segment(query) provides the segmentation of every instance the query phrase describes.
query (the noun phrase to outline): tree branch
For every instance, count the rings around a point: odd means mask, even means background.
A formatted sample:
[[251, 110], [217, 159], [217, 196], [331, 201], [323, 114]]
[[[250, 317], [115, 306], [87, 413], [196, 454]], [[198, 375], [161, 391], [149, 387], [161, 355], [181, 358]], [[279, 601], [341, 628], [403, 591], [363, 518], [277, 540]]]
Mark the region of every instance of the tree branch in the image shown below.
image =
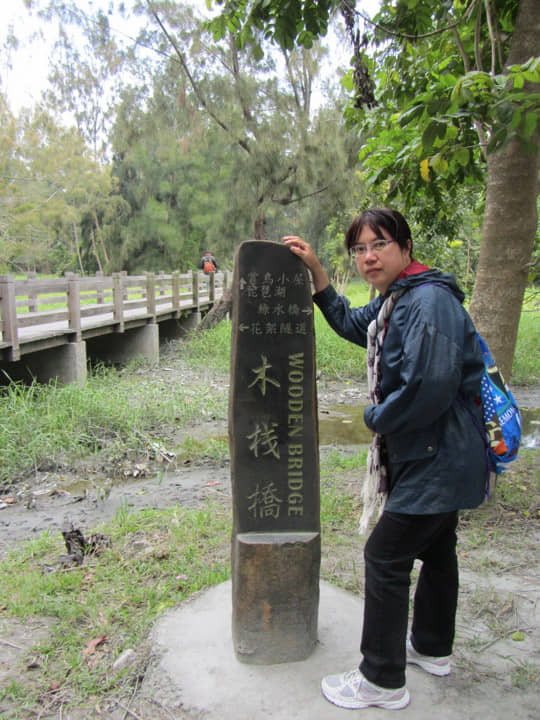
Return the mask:
[[453, 32], [454, 38], [462, 59], [465, 73], [470, 72], [470, 62], [466, 51], [456, 28], [454, 28], [452, 32]]
[[292, 71], [290, 63], [290, 55], [286, 50], [282, 50], [283, 53], [290, 84], [294, 93], [295, 103], [298, 109], [302, 108], [301, 107], [300, 99], [298, 95], [296, 84], [293, 79]]
[[[424, 34], [411, 34], [393, 31], [386, 26], [376, 23], [360, 11], [353, 7], [351, 9], [368, 24], [388, 35], [395, 37], [399, 39], [418, 40], [434, 36], [455, 28], [468, 19], [468, 17], [472, 9], [479, 0], [471, 0], [471, 3], [464, 13], [462, 17], [455, 22], [443, 27]], [[350, 4], [347, 0], [344, 4], [347, 4], [351, 8]]]
[[492, 20], [489, 0], [484, 0], [485, 4], [486, 12], [486, 16], [490, 39], [491, 39], [491, 75], [494, 76], [496, 71], [496, 51], [497, 43], [493, 28], [493, 24]]
[[296, 198], [276, 198], [272, 197], [272, 200], [278, 204], [285, 205], [289, 205], [298, 202], [316, 195], [321, 193], [327, 190], [329, 186], [325, 186], [321, 188], [310, 193], [300, 196]]
[[[475, 57], [476, 69], [483, 71], [483, 64], [481, 55], [480, 44], [480, 39], [482, 24], [481, 20], [482, 16], [482, 4], [479, 2], [477, 11], [474, 35], [474, 53]], [[468, 73], [470, 68], [465, 68]]]
[[[478, 5], [475, 33], [475, 58], [477, 69], [482, 70], [481, 56], [479, 48], [479, 30], [481, 26], [481, 21], [482, 9], [481, 0], [474, 0]], [[454, 27], [452, 31], [463, 62], [465, 73], [470, 72], [471, 68], [470, 60], [459, 35], [457, 28]], [[487, 159], [487, 149], [488, 141], [485, 130], [479, 121], [475, 119], [474, 124], [479, 140], [480, 148], [485, 161]], [[468, 8], [471, 10], [473, 5]]]
[[252, 128], [253, 122], [253, 116], [244, 95], [240, 74], [240, 66], [238, 56], [238, 52], [235, 44], [234, 35], [229, 32], [229, 43], [232, 60], [232, 67], [231, 71], [234, 79], [235, 88], [244, 119], [248, 125], [248, 126]]
[[[166, 38], [173, 48], [177, 56], [183, 71], [187, 78], [200, 104], [216, 124], [224, 130], [227, 134], [232, 135], [230, 128], [212, 111], [193, 76], [190, 71], [183, 53], [182, 52], [174, 39], [169, 33], [155, 10], [150, 0], [146, 0], [150, 12], [158, 24]], [[236, 142], [249, 154], [250, 150], [248, 143], [244, 139], [236, 138]]]

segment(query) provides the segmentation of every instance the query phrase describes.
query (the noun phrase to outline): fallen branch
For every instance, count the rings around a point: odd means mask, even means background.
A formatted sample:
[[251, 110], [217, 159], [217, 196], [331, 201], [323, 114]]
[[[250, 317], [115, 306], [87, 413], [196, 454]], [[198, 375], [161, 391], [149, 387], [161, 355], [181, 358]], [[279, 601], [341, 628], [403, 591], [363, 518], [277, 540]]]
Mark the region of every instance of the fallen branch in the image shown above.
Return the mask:
[[144, 720], [143, 718], [135, 713], [127, 707], [120, 701], [118, 700], [113, 701], [127, 714], [128, 714], [137, 720]]
[[485, 651], [498, 642], [508, 636], [510, 636], [517, 632], [524, 632], [533, 629], [530, 625], [526, 627], [521, 627], [515, 628], [515, 627], [499, 636], [480, 648], [479, 648], [478, 652], [480, 653]]

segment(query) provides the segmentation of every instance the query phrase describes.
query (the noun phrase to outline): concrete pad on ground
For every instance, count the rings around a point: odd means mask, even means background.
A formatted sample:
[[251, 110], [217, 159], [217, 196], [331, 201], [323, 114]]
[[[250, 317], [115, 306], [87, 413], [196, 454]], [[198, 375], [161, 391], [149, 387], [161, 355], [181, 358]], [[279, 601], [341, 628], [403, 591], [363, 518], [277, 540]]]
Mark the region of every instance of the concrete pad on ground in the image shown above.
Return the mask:
[[[312, 655], [305, 661], [267, 666], [243, 664], [236, 659], [233, 647], [231, 627], [232, 604], [231, 583], [226, 582], [209, 590], [162, 617], [154, 628], [153, 637], [155, 663], [148, 670], [142, 688], [142, 695], [153, 698], [180, 720], [334, 720], [351, 717], [378, 718], [396, 717], [395, 711], [371, 708], [360, 711], [345, 710], [328, 703], [320, 693], [320, 679], [325, 675], [349, 670], [358, 664], [363, 605], [361, 598], [324, 582], [320, 582], [320, 598], [318, 631], [319, 643]], [[398, 714], [404, 720], [469, 720], [488, 717], [492, 720], [511, 717], [527, 720], [537, 717], [537, 705], [528, 693], [511, 693], [495, 681], [471, 683], [465, 670], [457, 668], [447, 678], [436, 678], [411, 665], [407, 671], [407, 684], [411, 697], [411, 704]]]

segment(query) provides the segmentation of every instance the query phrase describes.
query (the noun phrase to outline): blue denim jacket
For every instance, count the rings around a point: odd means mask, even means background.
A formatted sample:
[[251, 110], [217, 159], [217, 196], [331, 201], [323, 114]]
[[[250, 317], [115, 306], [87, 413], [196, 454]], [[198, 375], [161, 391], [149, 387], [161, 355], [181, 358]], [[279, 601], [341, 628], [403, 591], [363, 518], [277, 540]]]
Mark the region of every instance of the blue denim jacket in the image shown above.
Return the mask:
[[[436, 270], [429, 270], [394, 281], [387, 294], [402, 287], [408, 289], [398, 300], [390, 317], [381, 357], [381, 403], [365, 408], [364, 419], [367, 426], [384, 437], [388, 458], [390, 488], [386, 510], [406, 514], [431, 514], [478, 506], [484, 499], [487, 471], [484, 445], [469, 413], [474, 413], [482, 425], [481, 411], [476, 401], [480, 391], [483, 363], [474, 325], [461, 303], [464, 297], [453, 276]], [[330, 286], [313, 297], [332, 328], [341, 336], [366, 348], [368, 325], [376, 316], [385, 298], [381, 295], [362, 308], [351, 308], [349, 301]]]

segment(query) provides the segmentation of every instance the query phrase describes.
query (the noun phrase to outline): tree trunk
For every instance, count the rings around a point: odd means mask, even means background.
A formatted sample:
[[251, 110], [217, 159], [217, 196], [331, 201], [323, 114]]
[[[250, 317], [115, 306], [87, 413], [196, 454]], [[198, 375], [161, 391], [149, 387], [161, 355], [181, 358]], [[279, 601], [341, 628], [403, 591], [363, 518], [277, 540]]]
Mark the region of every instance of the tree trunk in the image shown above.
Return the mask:
[[223, 294], [218, 303], [217, 302], [204, 317], [197, 327], [197, 331], [202, 330], [207, 330], [217, 325], [231, 312], [232, 304], [232, 292], [230, 288], [225, 288]]
[[[510, 378], [520, 316], [537, 226], [537, 207], [539, 160], [538, 130], [533, 138], [536, 142], [535, 150], [526, 152], [518, 140], [513, 140], [500, 151], [488, 157], [488, 172], [485, 214], [477, 275], [470, 307], [471, 316], [490, 348], [507, 382]], [[536, 0], [521, 0], [507, 65], [524, 62], [532, 56], [540, 56], [540, 3]], [[524, 88], [530, 92], [536, 88]]]
[[264, 212], [262, 212], [256, 215], [254, 226], [254, 240], [267, 240], [266, 219]]
[[[197, 327], [197, 331], [210, 329], [221, 322], [232, 310], [232, 291], [226, 287], [219, 302], [215, 304], [202, 320]], [[254, 223], [254, 240], [267, 240], [266, 218], [263, 210], [257, 214]]]
[[93, 208], [93, 213], [97, 236], [99, 238], [102, 250], [104, 255], [104, 259], [107, 266], [109, 265], [109, 259], [106, 247], [104, 243], [102, 229], [99, 223], [97, 213], [95, 208]]
[[101, 262], [97, 248], [95, 240], [95, 236], [93, 231], [91, 231], [91, 240], [92, 250], [97, 262], [100, 273], [103, 273], [103, 270]]
[[80, 251], [79, 242], [76, 224], [72, 223], [73, 230], [74, 236], [74, 243], [77, 256], [80, 270], [82, 276], [84, 277], [84, 270], [81, 256]]

